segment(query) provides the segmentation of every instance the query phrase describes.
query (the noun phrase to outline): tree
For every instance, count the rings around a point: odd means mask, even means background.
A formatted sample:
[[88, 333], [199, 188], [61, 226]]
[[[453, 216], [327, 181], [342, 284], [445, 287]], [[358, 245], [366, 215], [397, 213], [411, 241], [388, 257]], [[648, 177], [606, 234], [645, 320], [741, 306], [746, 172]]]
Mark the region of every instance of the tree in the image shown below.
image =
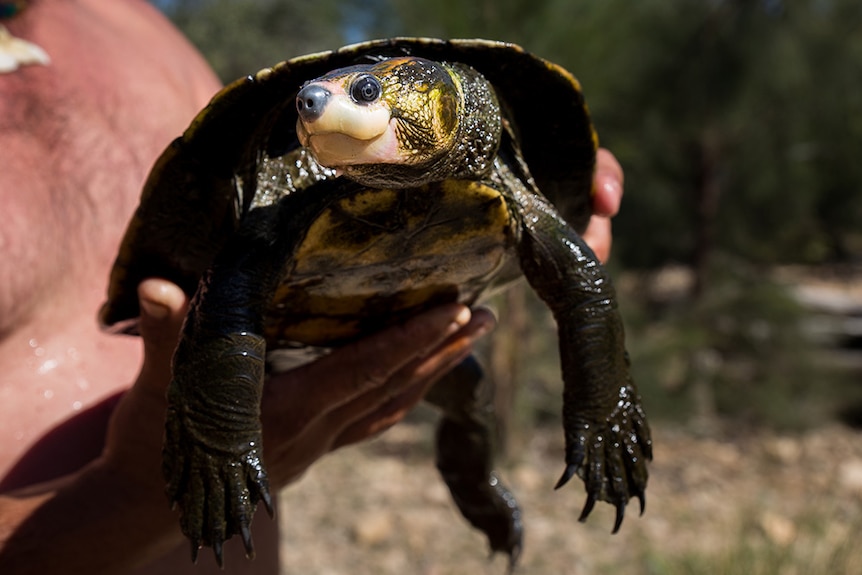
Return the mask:
[[340, 2], [333, 0], [317, 0], [311, 3], [292, 0], [176, 0], [163, 3], [163, 10], [204, 54], [224, 82], [228, 82], [284, 60], [307, 53], [336, 48], [344, 42], [343, 13]]
[[854, 0], [479, 0], [475, 2], [386, 0], [319, 0], [311, 4], [285, 0], [161, 0], [165, 10], [201, 48], [225, 81], [296, 55], [380, 36], [484, 37], [511, 41], [567, 67], [582, 81], [602, 142], [612, 148], [626, 167], [629, 192], [618, 220], [616, 262], [647, 269], [671, 260], [694, 265], [704, 285], [712, 251], [719, 249], [754, 261], [845, 261], [862, 258], [862, 194], [857, 193], [862, 179], [862, 132], [859, 94], [862, 81], [862, 7]]

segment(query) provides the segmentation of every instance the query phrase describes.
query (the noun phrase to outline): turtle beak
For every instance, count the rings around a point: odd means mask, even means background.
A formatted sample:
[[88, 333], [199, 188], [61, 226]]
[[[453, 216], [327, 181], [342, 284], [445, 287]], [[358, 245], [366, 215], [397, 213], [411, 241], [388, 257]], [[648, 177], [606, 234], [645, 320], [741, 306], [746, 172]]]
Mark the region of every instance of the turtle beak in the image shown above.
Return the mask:
[[301, 88], [296, 96], [297, 119], [296, 134], [301, 145], [309, 149], [319, 164], [335, 169], [348, 165], [399, 161], [397, 140], [394, 126], [390, 126], [391, 115], [388, 107], [379, 102], [375, 105], [360, 105], [344, 92], [343, 85], [330, 81], [314, 81]]
[[296, 105], [298, 113], [303, 122], [312, 122], [318, 119], [322, 115], [331, 96], [331, 92], [318, 84], [309, 84], [299, 91], [296, 98]]
[[381, 103], [374, 105], [359, 105], [344, 92], [343, 86], [334, 82], [314, 81], [300, 89], [296, 97], [296, 106], [298, 114], [297, 132], [303, 131], [309, 136], [329, 134], [338, 134], [359, 140], [370, 140], [378, 137], [387, 131], [391, 117], [389, 109]]

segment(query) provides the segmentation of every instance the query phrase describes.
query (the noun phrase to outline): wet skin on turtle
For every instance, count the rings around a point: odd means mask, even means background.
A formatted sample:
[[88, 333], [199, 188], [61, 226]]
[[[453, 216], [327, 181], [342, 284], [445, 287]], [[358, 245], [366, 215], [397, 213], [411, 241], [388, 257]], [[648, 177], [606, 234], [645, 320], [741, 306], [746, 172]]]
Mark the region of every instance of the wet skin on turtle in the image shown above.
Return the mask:
[[[648, 460], [653, 456], [649, 429], [629, 367], [612, 281], [579, 234], [588, 219], [596, 140], [577, 82], [563, 69], [508, 43], [396, 39], [372, 42], [288, 61], [227, 86], [161, 156], [150, 176], [113, 270], [108, 300], [100, 316], [105, 325], [132, 332], [138, 312], [135, 287], [150, 275], [170, 278], [194, 298], [174, 359], [163, 464], [170, 499], [181, 509], [181, 525], [196, 554], [200, 545], [212, 546], [220, 562], [222, 541], [238, 533], [252, 554], [250, 522], [258, 501], [272, 508], [262, 452], [259, 408], [269, 353], [301, 346], [328, 349], [404, 320], [422, 310], [446, 302], [475, 303], [490, 290], [524, 276], [553, 312], [558, 326], [564, 389], [565, 470], [557, 488], [576, 475], [586, 483], [587, 499], [580, 520], [586, 519], [596, 501], [608, 501], [618, 509], [614, 531], [619, 528], [629, 498], [638, 497], [643, 512]], [[492, 388], [472, 357], [442, 379], [425, 398], [443, 411], [436, 438], [437, 466], [463, 515], [487, 535], [492, 550], [506, 552], [514, 565], [522, 548], [521, 513], [514, 498], [492, 472]], [[533, 106], [533, 94], [542, 93], [543, 106]]]

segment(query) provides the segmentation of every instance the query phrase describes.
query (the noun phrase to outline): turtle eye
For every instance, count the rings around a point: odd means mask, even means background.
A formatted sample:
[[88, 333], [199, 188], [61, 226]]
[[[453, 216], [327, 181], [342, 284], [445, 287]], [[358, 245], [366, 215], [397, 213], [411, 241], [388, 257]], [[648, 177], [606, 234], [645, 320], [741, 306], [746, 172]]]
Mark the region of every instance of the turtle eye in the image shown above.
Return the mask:
[[351, 96], [357, 103], [370, 103], [376, 101], [380, 96], [382, 88], [379, 82], [374, 76], [364, 75], [354, 81], [350, 89]]

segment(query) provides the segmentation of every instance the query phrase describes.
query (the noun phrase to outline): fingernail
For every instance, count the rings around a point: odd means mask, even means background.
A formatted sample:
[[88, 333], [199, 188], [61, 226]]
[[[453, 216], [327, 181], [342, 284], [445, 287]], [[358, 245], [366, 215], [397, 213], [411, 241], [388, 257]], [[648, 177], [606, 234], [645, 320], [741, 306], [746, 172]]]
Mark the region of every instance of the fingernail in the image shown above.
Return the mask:
[[618, 178], [612, 173], [606, 173], [602, 179], [601, 186], [606, 192], [616, 195], [614, 196], [621, 195], [622, 191], [622, 185]]
[[428, 340], [420, 354], [422, 356], [426, 355], [436, 348], [443, 341], [460, 330], [470, 322], [472, 316], [472, 312], [468, 307], [459, 305], [457, 307], [453, 305], [437, 307], [424, 315], [422, 320], [426, 327]]
[[156, 302], [154, 302], [145, 298], [141, 298], [140, 304], [143, 311], [150, 319], [161, 320], [165, 319], [169, 316], [170, 312], [168, 307]]
[[450, 335], [455, 333], [469, 323], [472, 317], [472, 312], [469, 307], [463, 306], [453, 320], [446, 329], [446, 335]]
[[594, 213], [604, 217], [612, 217], [618, 212], [623, 192], [622, 182], [611, 172], [606, 172], [598, 175], [596, 179], [596, 184], [593, 205]]
[[487, 334], [493, 330], [496, 324], [496, 322], [491, 319], [486, 318], [478, 325], [473, 335], [473, 340], [478, 339]]

